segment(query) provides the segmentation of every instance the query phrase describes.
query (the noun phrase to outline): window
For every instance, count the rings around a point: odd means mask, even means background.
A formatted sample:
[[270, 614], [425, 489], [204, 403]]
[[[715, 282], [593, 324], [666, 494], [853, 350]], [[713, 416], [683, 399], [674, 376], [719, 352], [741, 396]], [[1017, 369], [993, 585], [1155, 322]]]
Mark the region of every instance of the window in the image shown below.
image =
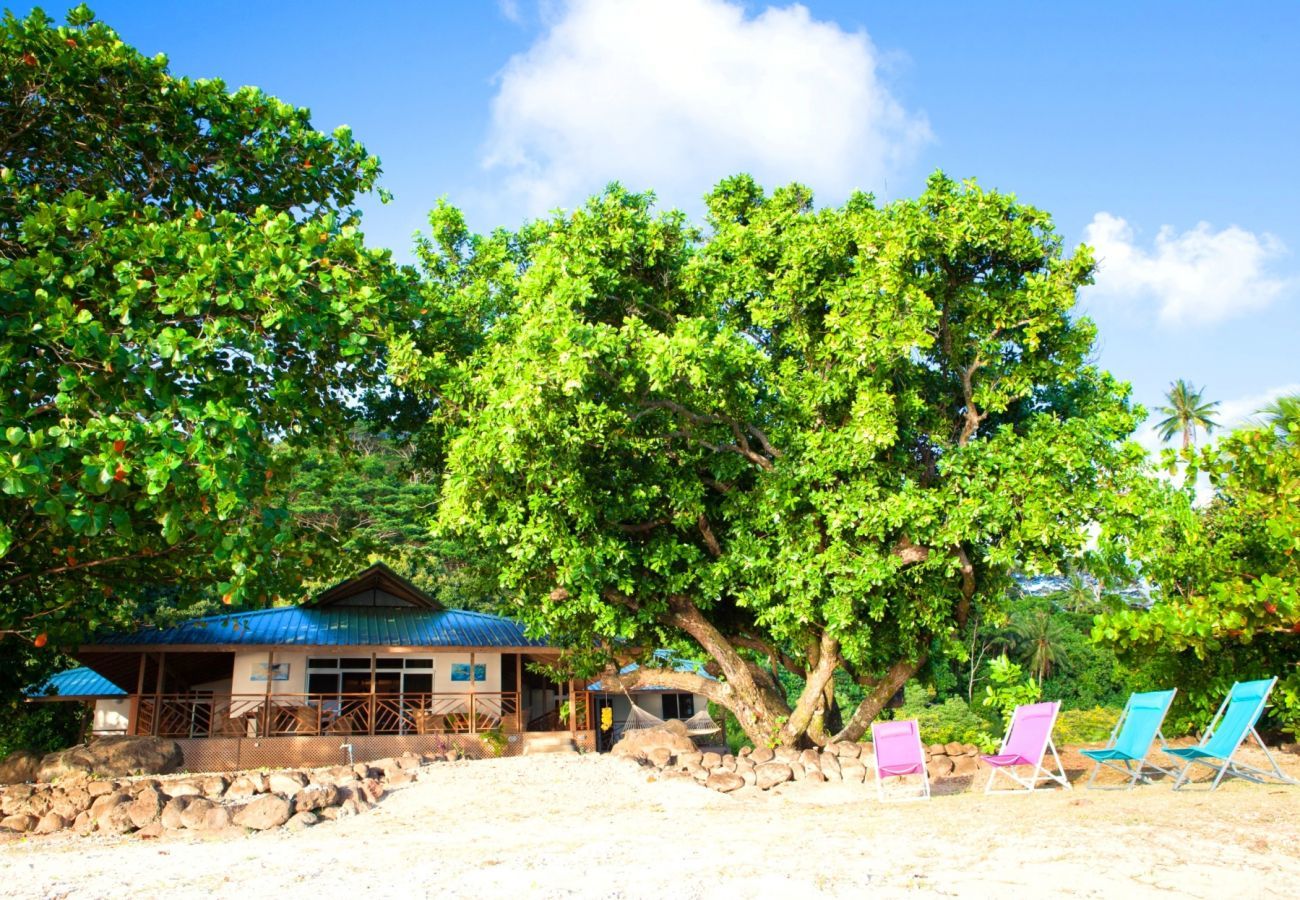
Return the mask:
[[662, 719], [688, 719], [694, 715], [694, 695], [685, 693], [666, 693], [662, 694], [663, 710]]
[[[321, 657], [308, 659], [307, 693], [328, 695], [369, 693], [371, 681], [371, 659], [362, 657], [348, 658]], [[374, 662], [376, 693], [429, 693], [432, 689], [434, 661], [430, 659], [412, 659], [398, 656], [377, 658]]]

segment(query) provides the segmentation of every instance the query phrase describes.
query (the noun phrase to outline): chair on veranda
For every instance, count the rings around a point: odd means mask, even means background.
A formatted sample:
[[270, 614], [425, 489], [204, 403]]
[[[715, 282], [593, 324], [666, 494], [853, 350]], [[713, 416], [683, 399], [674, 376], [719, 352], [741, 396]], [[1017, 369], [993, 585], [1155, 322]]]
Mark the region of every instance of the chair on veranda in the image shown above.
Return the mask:
[[[904, 720], [872, 723], [872, 736], [876, 761], [876, 782], [878, 797], [883, 801], [888, 799], [903, 800], [930, 799], [930, 789], [928, 773], [925, 763], [925, 755], [920, 738], [918, 720]], [[918, 793], [894, 797], [887, 797], [884, 790], [884, 779], [892, 777], [903, 778], [910, 775], [920, 775], [921, 783]]]
[[[1069, 790], [1071, 786], [1065, 774], [1051, 736], [1060, 706], [1059, 701], [1017, 706], [998, 754], [981, 756], [992, 768], [985, 793], [1014, 793], [1035, 791], [1040, 781], [1054, 781]], [[994, 791], [993, 784], [999, 772], [1016, 783], [1021, 787]], [[1042, 767], [1043, 756], [1049, 748], [1056, 764], [1054, 773]], [[1015, 769], [1022, 766], [1032, 767], [1032, 772], [1023, 778]]]
[[1152, 783], [1147, 770], [1173, 776], [1174, 772], [1150, 762], [1147, 757], [1155, 740], [1159, 738], [1162, 749], [1167, 750], [1161, 727], [1176, 694], [1175, 688], [1171, 690], [1133, 693], [1120, 716], [1105, 748], [1081, 750], [1082, 755], [1094, 761], [1095, 765], [1086, 787], [1093, 788], [1095, 779], [1103, 766], [1113, 769], [1129, 778], [1125, 789], [1131, 789], [1139, 782]]
[[[1186, 762], [1173, 786], [1176, 791], [1186, 785], [1191, 767], [1199, 763], [1217, 772], [1209, 789], [1214, 791], [1228, 774], [1261, 784], [1263, 776], [1289, 784], [1298, 783], [1282, 772], [1255, 728], [1277, 678], [1235, 684], [1212, 720], [1198, 745], [1186, 748], [1171, 748], [1165, 752]], [[1233, 758], [1247, 737], [1252, 736], [1269, 761], [1272, 771], [1266, 771], [1237, 762]]]

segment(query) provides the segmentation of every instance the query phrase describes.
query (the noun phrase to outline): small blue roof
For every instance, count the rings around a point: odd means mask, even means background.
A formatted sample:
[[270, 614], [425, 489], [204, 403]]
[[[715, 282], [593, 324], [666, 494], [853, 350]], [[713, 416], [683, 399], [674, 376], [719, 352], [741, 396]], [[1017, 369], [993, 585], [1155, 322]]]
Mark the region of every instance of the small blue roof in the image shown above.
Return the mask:
[[188, 621], [168, 628], [147, 628], [132, 632], [97, 636], [92, 643], [96, 647], [131, 645], [256, 645], [301, 646], [505, 647], [548, 647], [547, 640], [526, 637], [523, 626], [511, 619], [465, 610], [330, 606], [324, 607], [288, 607], [215, 615]]
[[[711, 680], [717, 679], [706, 671], [704, 665], [698, 661], [685, 659], [677, 656], [670, 650], [661, 649], [654, 651], [655, 660], [661, 667], [665, 665], [671, 666], [674, 671], [695, 674]], [[639, 691], [667, 691], [676, 689], [653, 685], [647, 686], [643, 685], [634, 690]], [[633, 663], [620, 668], [620, 674], [628, 674], [639, 669], [639, 664]], [[598, 681], [588, 685], [587, 690], [598, 692], [603, 691], [602, 682]]]
[[66, 698], [85, 697], [101, 697], [126, 696], [126, 692], [121, 689], [96, 672], [88, 668], [81, 667], [55, 674], [42, 684], [25, 689], [24, 694], [31, 698], [57, 696]]

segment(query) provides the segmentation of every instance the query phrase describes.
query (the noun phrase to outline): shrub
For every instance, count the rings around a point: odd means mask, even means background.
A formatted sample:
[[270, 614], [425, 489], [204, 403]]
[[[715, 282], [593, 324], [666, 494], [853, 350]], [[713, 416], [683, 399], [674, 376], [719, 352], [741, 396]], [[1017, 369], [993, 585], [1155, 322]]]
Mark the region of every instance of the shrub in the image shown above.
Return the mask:
[[904, 691], [904, 705], [895, 712], [895, 720], [918, 719], [922, 742], [928, 744], [956, 742], [974, 744], [984, 749], [990, 749], [988, 731], [991, 724], [959, 697], [950, 697], [937, 704], [931, 704], [932, 694], [920, 684], [909, 684]]
[[1068, 744], [1091, 743], [1105, 741], [1111, 733], [1122, 711], [1118, 708], [1097, 706], [1091, 709], [1083, 709], [1067, 710], [1060, 713], [1055, 726], [1054, 737], [1058, 744]]

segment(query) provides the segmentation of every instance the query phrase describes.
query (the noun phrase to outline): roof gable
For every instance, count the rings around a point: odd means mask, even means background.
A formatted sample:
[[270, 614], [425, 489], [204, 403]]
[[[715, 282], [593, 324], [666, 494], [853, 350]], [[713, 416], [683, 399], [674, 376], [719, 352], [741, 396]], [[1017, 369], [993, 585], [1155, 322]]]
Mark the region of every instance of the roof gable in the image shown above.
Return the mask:
[[357, 575], [330, 588], [303, 604], [301, 608], [323, 608], [332, 607], [442, 610], [443, 606], [383, 563], [376, 563]]

